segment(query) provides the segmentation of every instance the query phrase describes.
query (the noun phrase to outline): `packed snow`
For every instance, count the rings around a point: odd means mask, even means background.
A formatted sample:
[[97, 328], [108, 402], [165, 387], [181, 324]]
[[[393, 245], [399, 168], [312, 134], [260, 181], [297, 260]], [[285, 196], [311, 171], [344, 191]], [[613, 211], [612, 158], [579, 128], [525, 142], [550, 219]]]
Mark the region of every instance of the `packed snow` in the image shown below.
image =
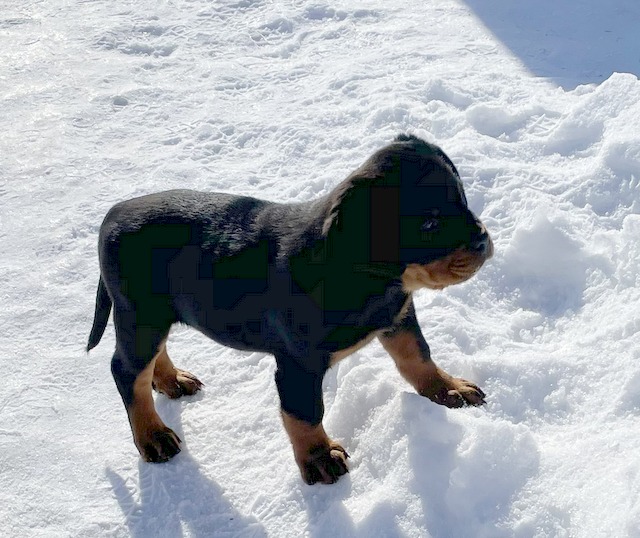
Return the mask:
[[[291, 0], [59, 1], [4, 2], [0, 15], [0, 294], [0, 362], [5, 386], [0, 399], [0, 535], [28, 537], [462, 537], [640, 537], [640, 33], [640, 7], [633, 0], [557, 2], [404, 1]], [[326, 430], [350, 452], [350, 473], [331, 486], [303, 484], [280, 420], [272, 357], [223, 348], [194, 331], [176, 326], [168, 342], [175, 364], [194, 373], [207, 385], [200, 394], [173, 402], [159, 395], [155, 403], [164, 421], [184, 440], [183, 451], [168, 464], [142, 463], [133, 444], [125, 412], [109, 371], [114, 339], [111, 323], [100, 345], [88, 355], [83, 350], [91, 326], [98, 273], [96, 242], [101, 219], [115, 202], [141, 194], [178, 187], [252, 195], [278, 201], [304, 201], [327, 193], [373, 152], [404, 131], [440, 144], [460, 169], [470, 205], [491, 231], [497, 253], [472, 281], [440, 292], [422, 291], [416, 295], [417, 314], [436, 361], [451, 373], [477, 382], [487, 394], [487, 407], [446, 410], [413, 393], [377, 342], [338, 364], [325, 378]]]

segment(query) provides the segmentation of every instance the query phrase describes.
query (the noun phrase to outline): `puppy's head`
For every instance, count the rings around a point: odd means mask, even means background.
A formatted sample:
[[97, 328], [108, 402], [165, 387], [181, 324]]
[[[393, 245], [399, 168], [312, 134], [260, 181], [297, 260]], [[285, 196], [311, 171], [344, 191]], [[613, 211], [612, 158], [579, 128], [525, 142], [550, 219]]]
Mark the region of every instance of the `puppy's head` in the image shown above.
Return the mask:
[[440, 148], [411, 135], [399, 135], [393, 143], [377, 152], [332, 193], [332, 209], [328, 220], [329, 226], [351, 244], [349, 252], [374, 266], [396, 266], [401, 272], [402, 283], [407, 292], [424, 287], [438, 289], [464, 281], [471, 277], [493, 253], [493, 245], [488, 232], [476, 216], [469, 210], [460, 177], [454, 165]]

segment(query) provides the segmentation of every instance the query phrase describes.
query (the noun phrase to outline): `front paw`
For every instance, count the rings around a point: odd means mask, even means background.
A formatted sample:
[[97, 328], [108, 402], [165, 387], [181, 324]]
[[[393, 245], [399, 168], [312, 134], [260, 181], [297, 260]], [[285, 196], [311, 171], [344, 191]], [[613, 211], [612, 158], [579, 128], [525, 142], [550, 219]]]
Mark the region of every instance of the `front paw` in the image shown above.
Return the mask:
[[467, 380], [450, 376], [444, 372], [439, 371], [439, 379], [421, 391], [422, 395], [427, 397], [434, 402], [450, 408], [457, 408], [467, 406], [480, 406], [486, 404], [485, 397], [485, 393], [475, 384]]
[[160, 463], [168, 461], [180, 452], [181, 439], [169, 428], [166, 426], [157, 430], [145, 432], [140, 438], [136, 439], [136, 444], [143, 459], [148, 462], [156, 463]]
[[307, 455], [300, 464], [300, 468], [303, 480], [310, 485], [319, 482], [326, 484], [333, 484], [343, 475], [349, 472], [346, 461], [349, 456], [345, 449], [337, 443], [333, 442], [326, 446], [320, 446], [310, 450]]

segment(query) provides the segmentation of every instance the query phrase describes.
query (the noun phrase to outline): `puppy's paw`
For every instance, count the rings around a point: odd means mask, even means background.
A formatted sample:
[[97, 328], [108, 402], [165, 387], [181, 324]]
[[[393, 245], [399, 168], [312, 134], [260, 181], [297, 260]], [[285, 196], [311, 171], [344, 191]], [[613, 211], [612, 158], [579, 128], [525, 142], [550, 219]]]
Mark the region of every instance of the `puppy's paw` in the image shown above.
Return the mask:
[[199, 391], [203, 387], [203, 383], [197, 378], [189, 372], [177, 369], [176, 372], [176, 384], [180, 387], [181, 395], [192, 395]]
[[160, 430], [152, 431], [145, 435], [143, 439], [136, 440], [136, 444], [143, 459], [148, 462], [156, 463], [160, 463], [168, 461], [180, 452], [181, 439], [169, 428], [166, 426]]
[[332, 442], [327, 446], [322, 446], [312, 449], [307, 456], [301, 463], [300, 467], [303, 480], [309, 485], [319, 482], [326, 484], [333, 484], [343, 475], [349, 472], [346, 460], [349, 456], [345, 449], [337, 443]]
[[189, 372], [175, 368], [175, 375], [168, 377], [163, 377], [155, 376], [152, 385], [154, 389], [172, 399], [177, 399], [184, 395], [192, 395], [196, 393], [203, 387], [203, 383], [195, 376]]
[[438, 369], [439, 377], [435, 382], [429, 384], [427, 388], [421, 391], [422, 395], [439, 404], [451, 408], [457, 408], [467, 406], [480, 406], [486, 404], [485, 398], [485, 394], [478, 386], [471, 382], [460, 378], [455, 378]]

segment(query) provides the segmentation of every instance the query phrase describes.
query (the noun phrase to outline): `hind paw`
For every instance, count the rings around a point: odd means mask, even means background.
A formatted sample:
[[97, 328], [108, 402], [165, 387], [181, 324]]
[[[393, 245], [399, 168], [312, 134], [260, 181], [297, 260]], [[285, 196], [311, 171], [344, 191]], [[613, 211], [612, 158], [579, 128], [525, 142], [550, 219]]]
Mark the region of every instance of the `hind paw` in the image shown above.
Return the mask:
[[172, 399], [177, 399], [184, 395], [192, 395], [196, 393], [203, 387], [203, 383], [195, 376], [189, 372], [175, 368], [173, 376], [154, 377], [152, 385], [154, 389]]

